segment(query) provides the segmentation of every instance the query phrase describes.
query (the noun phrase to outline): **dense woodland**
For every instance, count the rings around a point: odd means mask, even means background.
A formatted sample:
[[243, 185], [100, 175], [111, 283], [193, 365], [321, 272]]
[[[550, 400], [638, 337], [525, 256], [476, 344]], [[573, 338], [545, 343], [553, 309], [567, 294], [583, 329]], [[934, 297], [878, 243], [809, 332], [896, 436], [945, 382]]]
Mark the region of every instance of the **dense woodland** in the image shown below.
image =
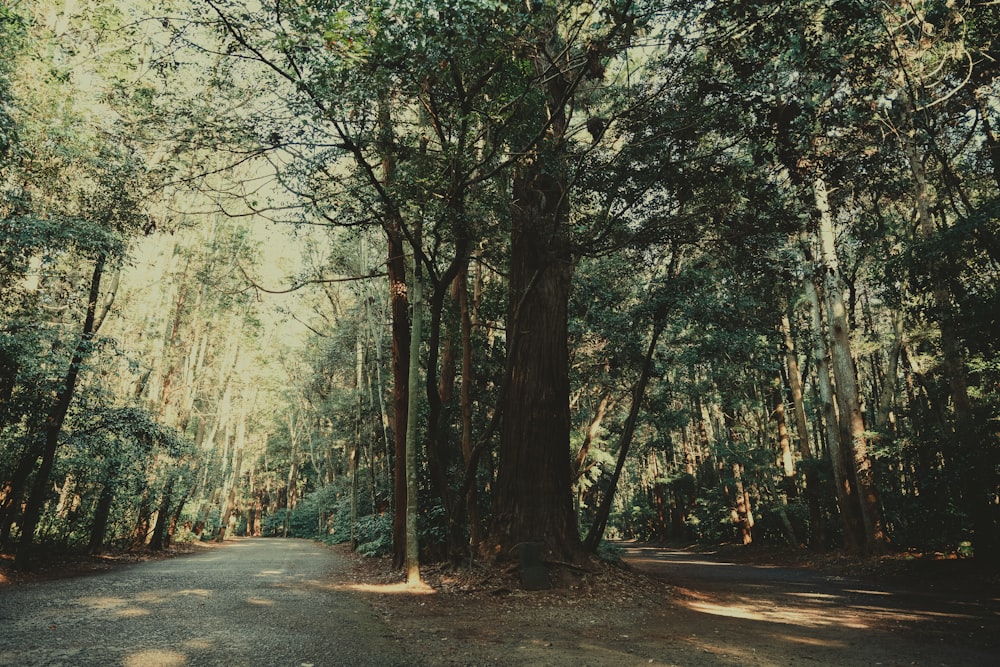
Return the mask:
[[419, 560], [509, 559], [523, 543], [541, 543], [546, 560], [579, 563], [609, 539], [732, 541], [818, 549], [948, 551], [987, 560], [1000, 558], [1000, 236], [1000, 6], [988, 0], [590, 0], [286, 0], [6, 0], [0, 17], [0, 543], [25, 568], [45, 549], [105, 550], [238, 535], [296, 536], [351, 543], [365, 554], [388, 554], [415, 579]]

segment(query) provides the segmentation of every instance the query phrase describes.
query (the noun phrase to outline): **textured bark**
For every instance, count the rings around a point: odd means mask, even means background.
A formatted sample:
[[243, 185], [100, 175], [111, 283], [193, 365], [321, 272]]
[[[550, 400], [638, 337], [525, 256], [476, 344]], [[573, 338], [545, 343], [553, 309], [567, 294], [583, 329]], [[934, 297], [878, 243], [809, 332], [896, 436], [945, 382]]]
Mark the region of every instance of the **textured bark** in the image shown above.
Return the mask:
[[[456, 296], [458, 300], [460, 312], [462, 348], [461, 385], [460, 389], [462, 434], [461, 447], [466, 468], [473, 464], [473, 445], [472, 420], [473, 416], [472, 393], [474, 382], [473, 350], [472, 345], [472, 329], [473, 325], [469, 300], [467, 277], [468, 265], [456, 277]], [[468, 490], [465, 498], [469, 523], [469, 542], [472, 553], [476, 553], [482, 540], [476, 485], [472, 485]]]
[[494, 514], [490, 533], [494, 549], [501, 557], [512, 557], [516, 546], [525, 542], [543, 542], [546, 556], [574, 561], [581, 550], [571, 492], [569, 453], [570, 424], [567, 319], [572, 266], [563, 183], [544, 173], [540, 165], [528, 165], [518, 172], [514, 180], [508, 318], [508, 352], [511, 371], [504, 404], [497, 477], [494, 492]]
[[816, 388], [820, 399], [823, 425], [830, 459], [838, 506], [843, 527], [845, 545], [850, 549], [858, 549], [863, 544], [860, 508], [856, 498], [857, 491], [842, 450], [842, 435], [830, 369], [820, 295], [812, 277], [808, 277], [804, 283], [805, 291], [810, 304], [813, 364], [815, 370]]
[[845, 452], [857, 490], [864, 530], [862, 540], [866, 549], [878, 551], [888, 540], [884, 529], [880, 501], [874, 482], [871, 458], [869, 454], [859, 391], [856, 365], [853, 357], [847, 313], [836, 252], [833, 222], [824, 181], [818, 177], [814, 183], [814, 195], [820, 223], [820, 244], [823, 260], [828, 331], [830, 346], [831, 365], [836, 385], [836, 394], [842, 427], [846, 429]]
[[388, 247], [387, 269], [390, 285], [393, 391], [393, 430], [394, 456], [393, 479], [394, 498], [393, 505], [393, 567], [402, 567], [405, 562], [406, 529], [405, 525], [406, 507], [406, 440], [408, 393], [409, 339], [408, 300], [405, 279], [405, 265], [402, 239], [398, 224], [394, 224], [386, 228]]
[[166, 483], [161, 495], [161, 500], [158, 508], [157, 515], [149, 545], [150, 550], [162, 550], [169, 541], [166, 534], [169, 523], [169, 511], [172, 498], [174, 485], [176, 480], [175, 476], [171, 474]]
[[408, 416], [405, 443], [406, 485], [406, 512], [405, 516], [406, 538], [406, 562], [407, 584], [418, 585], [421, 581], [419, 566], [419, 549], [417, 525], [418, 504], [417, 491], [418, 487], [417, 452], [417, 405], [419, 377], [419, 355], [422, 331], [423, 315], [423, 300], [419, 257], [415, 262], [416, 268], [412, 285], [412, 302], [413, 312], [410, 339], [409, 362]]
[[115, 480], [115, 476], [109, 476], [109, 480], [103, 487], [95, 509], [88, 549], [89, 553], [94, 554], [98, 554], [103, 550], [111, 507], [114, 499], [114, 491], [113, 487]]

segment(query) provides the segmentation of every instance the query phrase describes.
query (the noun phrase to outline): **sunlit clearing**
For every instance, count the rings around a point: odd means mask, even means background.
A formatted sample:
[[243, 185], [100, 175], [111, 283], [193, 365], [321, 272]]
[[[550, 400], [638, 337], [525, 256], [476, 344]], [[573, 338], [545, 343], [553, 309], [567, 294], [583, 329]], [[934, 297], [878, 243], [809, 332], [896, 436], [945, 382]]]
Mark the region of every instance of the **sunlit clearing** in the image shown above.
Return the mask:
[[845, 592], [865, 595], [869, 595], [892, 596], [893, 593], [885, 591], [870, 590], [856, 589], [845, 589]]
[[139, 652], [126, 657], [122, 663], [123, 667], [172, 667], [180, 665], [185, 665], [187, 661], [184, 654], [175, 651], [151, 649]]
[[255, 575], [259, 577], [262, 576], [268, 576], [281, 575], [285, 573], [285, 570], [264, 570], [260, 572]]
[[183, 647], [194, 650], [206, 650], [211, 648], [212, 644], [206, 640], [197, 639], [193, 640], [190, 640], [183, 642]]
[[433, 588], [425, 583], [421, 582], [414, 584], [409, 584], [405, 582], [400, 582], [393, 584], [351, 584], [341, 587], [348, 590], [367, 593], [402, 594], [424, 595], [433, 594], [436, 592]]
[[132, 618], [150, 615], [148, 610], [138, 607], [129, 607], [116, 612], [115, 615], [120, 618]]
[[265, 606], [269, 606], [274, 604], [274, 601], [262, 598], [254, 597], [246, 599], [249, 604]]

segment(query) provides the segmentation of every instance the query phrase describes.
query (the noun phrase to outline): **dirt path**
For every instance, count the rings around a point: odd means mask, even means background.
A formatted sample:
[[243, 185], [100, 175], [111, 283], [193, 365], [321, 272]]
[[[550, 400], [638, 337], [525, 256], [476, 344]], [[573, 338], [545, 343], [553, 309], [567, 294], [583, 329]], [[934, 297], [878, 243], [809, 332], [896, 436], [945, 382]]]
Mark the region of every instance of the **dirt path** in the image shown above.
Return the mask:
[[626, 553], [631, 570], [567, 571], [559, 589], [530, 593], [517, 590], [510, 573], [481, 570], [424, 569], [432, 588], [414, 591], [399, 584], [384, 562], [359, 559], [343, 549], [331, 549], [298, 540], [256, 539], [203, 548], [196, 555], [123, 567], [93, 575], [0, 587], [0, 665], [111, 665], [151, 667], [173, 665], [285, 665], [289, 667], [357, 665], [537, 665], [558, 667], [644, 665], [687, 667], [826, 665], [841, 667], [912, 665], [968, 667], [1000, 665], [1000, 599], [994, 586], [957, 587], [935, 578], [893, 586], [802, 569], [733, 564], [707, 555], [630, 546]]
[[231, 541], [220, 547], [202, 547], [198, 554], [128, 566], [99, 574], [0, 588], [0, 665], [22, 667], [37, 665], [152, 667], [182, 665], [288, 665], [413, 665], [401, 646], [389, 637], [385, 624], [355, 595], [332, 585], [342, 579], [349, 563], [330, 549], [302, 540], [255, 540]]

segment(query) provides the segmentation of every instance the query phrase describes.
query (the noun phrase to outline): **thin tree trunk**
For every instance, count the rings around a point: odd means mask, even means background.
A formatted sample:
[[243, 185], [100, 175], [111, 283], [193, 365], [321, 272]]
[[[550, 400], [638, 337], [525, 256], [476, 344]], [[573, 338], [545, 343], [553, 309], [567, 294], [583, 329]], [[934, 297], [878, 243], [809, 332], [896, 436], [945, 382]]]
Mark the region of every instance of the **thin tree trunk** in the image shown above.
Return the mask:
[[407, 413], [412, 417], [408, 419], [405, 442], [406, 484], [406, 562], [407, 584], [413, 586], [421, 584], [417, 522], [418, 506], [417, 489], [418, 485], [417, 476], [417, 410], [419, 375], [419, 357], [423, 318], [423, 293], [421, 281], [420, 258], [415, 255], [415, 268], [412, 286], [412, 318], [409, 355], [409, 380]]
[[618, 456], [615, 469], [584, 543], [585, 549], [595, 552], [606, 529], [612, 503], [636, 427], [647, 384], [651, 376], [657, 343], [665, 327], [665, 321], [655, 323], [643, 364], [639, 379], [633, 389], [630, 408], [618, 445]]
[[[455, 285], [459, 306], [461, 325], [462, 353], [461, 388], [460, 386], [462, 435], [461, 445], [464, 463], [467, 468], [472, 464], [473, 419], [472, 393], [474, 382], [473, 352], [472, 345], [472, 323], [468, 289], [468, 262], [457, 276]], [[472, 484], [467, 493], [466, 499], [469, 527], [470, 552], [476, 553], [482, 540], [481, 523], [476, 486]]]
[[810, 444], [800, 371], [789, 316], [783, 313], [781, 326], [784, 339], [784, 344], [787, 376], [793, 404], [800, 458], [805, 464], [805, 494], [810, 516], [809, 544], [811, 548], [820, 550], [826, 547], [826, 532], [820, 504], [820, 484]]
[[174, 474], [170, 474], [162, 492], [161, 499], [149, 546], [150, 550], [162, 550], [165, 544], [166, 530], [169, 524], [169, 511], [172, 498], [173, 489], [176, 479]]
[[25, 506], [21, 522], [21, 537], [15, 556], [15, 564], [20, 570], [30, 567], [35, 531], [39, 521], [63, 425], [74, 395], [83, 362], [89, 354], [93, 338], [97, 331], [96, 324], [103, 319], [103, 314], [97, 314], [101, 282], [107, 258], [103, 252], [98, 258], [92, 274], [85, 318], [81, 335], [76, 346], [60, 391], [46, 419], [42, 460]]
[[[965, 476], [966, 506], [975, 532], [974, 547], [976, 557], [992, 563], [1000, 554], [1000, 506], [996, 501], [998, 492], [996, 475], [997, 455], [980, 443], [971, 399], [969, 395], [966, 364], [958, 331], [953, 298], [942, 276], [943, 268], [932, 264], [931, 271], [933, 283], [932, 292], [941, 334], [942, 370], [948, 382], [954, 416], [954, 451], [952, 458]], [[925, 171], [913, 138], [903, 132], [914, 186], [914, 196], [917, 209], [918, 233], [924, 240], [935, 237], [936, 229], [931, 210], [932, 204]]]

